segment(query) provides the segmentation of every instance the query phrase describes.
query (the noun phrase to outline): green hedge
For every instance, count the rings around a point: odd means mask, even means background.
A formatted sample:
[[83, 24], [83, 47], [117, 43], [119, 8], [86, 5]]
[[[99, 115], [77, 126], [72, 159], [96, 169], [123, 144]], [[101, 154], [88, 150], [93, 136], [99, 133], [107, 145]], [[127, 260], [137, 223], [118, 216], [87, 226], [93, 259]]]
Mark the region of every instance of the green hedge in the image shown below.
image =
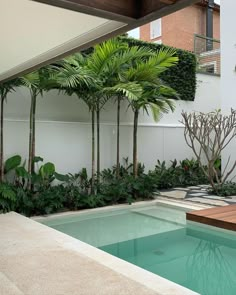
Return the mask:
[[[162, 74], [162, 78], [165, 82], [179, 93], [181, 100], [193, 101], [195, 99], [196, 83], [196, 68], [197, 64], [196, 57], [193, 53], [180, 49], [176, 49], [176, 53], [179, 59], [178, 65], [171, 68]], [[147, 42], [132, 38], [129, 38], [121, 36], [120, 38], [131, 46], [143, 46], [151, 49], [157, 52], [161, 48], [169, 48], [168, 46], [160, 44]]]

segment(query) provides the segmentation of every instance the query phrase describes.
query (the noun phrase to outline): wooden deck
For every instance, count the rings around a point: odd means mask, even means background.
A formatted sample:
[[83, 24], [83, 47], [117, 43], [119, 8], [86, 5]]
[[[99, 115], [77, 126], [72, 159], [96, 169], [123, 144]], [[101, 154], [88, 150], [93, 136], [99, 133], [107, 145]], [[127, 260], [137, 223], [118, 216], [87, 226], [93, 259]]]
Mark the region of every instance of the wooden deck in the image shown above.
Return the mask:
[[236, 231], [236, 205], [227, 205], [229, 206], [217, 207], [216, 207], [208, 209], [198, 210], [186, 213], [186, 216], [187, 220], [188, 220], [205, 224], [225, 229], [229, 230]]

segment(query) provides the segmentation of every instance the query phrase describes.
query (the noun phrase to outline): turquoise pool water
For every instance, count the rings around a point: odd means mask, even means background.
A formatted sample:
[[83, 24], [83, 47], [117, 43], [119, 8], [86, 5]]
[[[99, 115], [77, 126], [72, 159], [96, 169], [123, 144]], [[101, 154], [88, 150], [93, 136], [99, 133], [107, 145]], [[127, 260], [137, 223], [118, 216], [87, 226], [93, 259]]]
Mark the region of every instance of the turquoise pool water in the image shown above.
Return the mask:
[[90, 244], [99, 248], [111, 254], [134, 264], [197, 292], [203, 295], [236, 295], [236, 234], [221, 232], [185, 224], [185, 210], [170, 207], [161, 205], [154, 205], [147, 207], [139, 207], [134, 209], [118, 210], [90, 214], [80, 214], [72, 216], [48, 219], [42, 222], [47, 225]]

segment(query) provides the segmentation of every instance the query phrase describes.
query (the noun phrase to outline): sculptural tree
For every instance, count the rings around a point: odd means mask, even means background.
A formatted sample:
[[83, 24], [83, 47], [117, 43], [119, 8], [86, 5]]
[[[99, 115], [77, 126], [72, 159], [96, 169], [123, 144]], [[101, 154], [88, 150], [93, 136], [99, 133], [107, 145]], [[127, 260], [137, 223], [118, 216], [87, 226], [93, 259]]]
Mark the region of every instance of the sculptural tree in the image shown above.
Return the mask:
[[219, 110], [214, 112], [206, 113], [200, 113], [194, 112], [192, 113], [182, 112], [182, 123], [185, 125], [184, 134], [187, 145], [191, 148], [200, 164], [202, 170], [208, 179], [214, 191], [218, 191], [225, 183], [233, 172], [236, 166], [236, 161], [231, 162], [231, 157], [229, 156], [224, 167], [220, 173], [216, 163], [221, 157], [222, 152], [236, 136], [236, 110], [231, 109], [230, 115], [223, 115]]

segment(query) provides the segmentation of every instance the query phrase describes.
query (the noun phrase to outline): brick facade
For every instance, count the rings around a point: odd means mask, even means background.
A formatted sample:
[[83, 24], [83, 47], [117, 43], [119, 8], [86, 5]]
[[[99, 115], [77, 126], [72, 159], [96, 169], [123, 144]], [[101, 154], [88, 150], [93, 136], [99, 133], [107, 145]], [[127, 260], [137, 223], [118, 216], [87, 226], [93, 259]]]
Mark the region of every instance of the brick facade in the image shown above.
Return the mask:
[[[151, 28], [150, 24], [147, 24], [141, 27], [140, 28], [140, 39], [153, 42], [161, 40], [163, 44], [192, 51], [194, 50], [194, 34], [197, 34], [205, 36], [206, 34], [206, 7], [199, 5], [193, 5], [169, 15], [162, 18], [162, 36], [151, 40], [150, 28]], [[216, 39], [220, 39], [220, 13], [219, 9], [214, 11], [213, 18], [213, 37]]]

